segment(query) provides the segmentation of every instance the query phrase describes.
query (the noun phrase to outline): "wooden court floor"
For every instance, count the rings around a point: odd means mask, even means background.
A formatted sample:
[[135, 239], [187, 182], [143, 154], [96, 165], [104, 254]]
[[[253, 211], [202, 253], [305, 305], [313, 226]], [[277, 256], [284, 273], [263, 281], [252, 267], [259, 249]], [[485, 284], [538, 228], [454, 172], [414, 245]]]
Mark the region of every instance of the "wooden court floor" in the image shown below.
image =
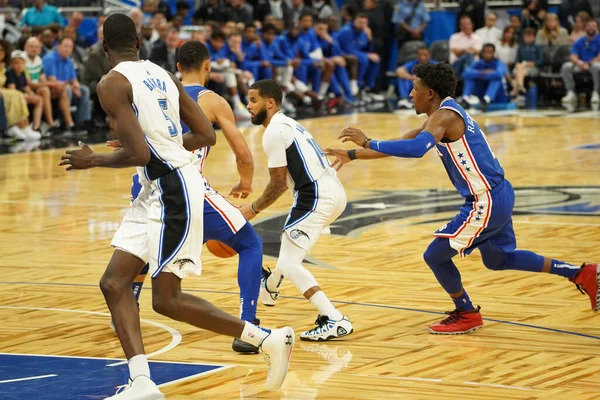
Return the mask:
[[[266, 369], [260, 356], [241, 356], [231, 352], [231, 340], [164, 318], [152, 311], [150, 291], [145, 288], [141, 300], [142, 327], [147, 351], [155, 360], [225, 365], [226, 369], [163, 386], [167, 398], [186, 399], [600, 399], [600, 316], [591, 312], [588, 299], [564, 278], [515, 272], [490, 272], [482, 266], [478, 252], [456, 261], [472, 299], [481, 306], [486, 326], [474, 334], [454, 337], [432, 336], [425, 329], [453, 306], [421, 258], [433, 232], [451, 218], [461, 204], [433, 150], [421, 160], [390, 159], [347, 164], [339, 174], [349, 196], [348, 210], [332, 228], [332, 235], [321, 237], [312, 254], [311, 270], [327, 294], [353, 322], [356, 332], [345, 340], [320, 344], [297, 342], [288, 378], [280, 392], [263, 391]], [[62, 149], [0, 157], [0, 353], [117, 358], [124, 357], [109, 323], [108, 313], [97, 283], [111, 254], [110, 241], [127, 207], [132, 170], [93, 170], [67, 173], [57, 166]], [[488, 139], [518, 194], [514, 221], [519, 247], [574, 263], [600, 259], [600, 119], [559, 117], [474, 116], [489, 133]], [[409, 114], [359, 114], [302, 121], [322, 146], [337, 146], [335, 136], [348, 125], [359, 126], [373, 138], [393, 138], [422, 123], [422, 118]], [[218, 259], [204, 251], [203, 276], [185, 281], [184, 288], [209, 300], [231, 313], [237, 313], [237, 259]], [[259, 316], [264, 326], [292, 325], [297, 332], [310, 328], [318, 314], [287, 280], [276, 308], [259, 307]], [[235, 182], [235, 160], [221, 136], [207, 161], [206, 175], [215, 188], [226, 193]], [[266, 159], [261, 147], [262, 128], [252, 127], [244, 130], [257, 162], [253, 199], [261, 193], [268, 180]], [[258, 231], [275, 238], [292, 199], [287, 194], [255, 221]], [[0, 374], [0, 399], [7, 385]], [[267, 255], [265, 264], [274, 267], [275, 259]], [[86, 385], [88, 381], [73, 380], [73, 385]], [[109, 384], [105, 396], [114, 393]], [[108, 151], [98, 144], [95, 151]]]

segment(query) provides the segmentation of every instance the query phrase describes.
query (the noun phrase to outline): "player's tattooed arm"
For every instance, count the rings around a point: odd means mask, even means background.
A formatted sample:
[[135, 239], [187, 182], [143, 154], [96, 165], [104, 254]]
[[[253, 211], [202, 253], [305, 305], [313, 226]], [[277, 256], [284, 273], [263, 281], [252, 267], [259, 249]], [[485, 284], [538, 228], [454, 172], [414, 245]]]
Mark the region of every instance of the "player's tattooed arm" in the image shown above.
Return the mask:
[[76, 169], [85, 169], [95, 167], [122, 168], [136, 166], [145, 166], [149, 162], [150, 153], [140, 125], [131, 105], [133, 101], [133, 94], [130, 82], [122, 75], [112, 71], [104, 77], [97, 86], [97, 91], [99, 99], [103, 108], [114, 123], [114, 131], [121, 144], [121, 148], [111, 153], [95, 153], [86, 145], [80, 142], [80, 149], [67, 151], [59, 165], [68, 165], [67, 170]]
[[202, 110], [198, 105], [186, 92], [180, 81], [173, 74], [169, 74], [177, 87], [179, 92], [180, 112], [181, 118], [190, 129], [190, 132], [183, 135], [183, 145], [186, 150], [190, 151], [209, 146], [213, 146], [216, 142], [216, 135], [214, 129]]
[[282, 166], [284, 167], [269, 168], [270, 176], [270, 181], [260, 198], [251, 204], [253, 205], [244, 204], [240, 208], [245, 217], [249, 220], [253, 218], [261, 211], [272, 205], [281, 195], [287, 191], [287, 166]]

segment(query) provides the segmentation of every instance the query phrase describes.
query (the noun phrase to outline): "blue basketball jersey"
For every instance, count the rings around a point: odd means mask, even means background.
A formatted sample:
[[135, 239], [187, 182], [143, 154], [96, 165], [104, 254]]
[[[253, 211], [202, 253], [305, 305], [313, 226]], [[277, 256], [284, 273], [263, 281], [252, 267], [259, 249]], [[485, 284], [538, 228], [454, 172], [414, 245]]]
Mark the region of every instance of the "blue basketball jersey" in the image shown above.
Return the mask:
[[[200, 96], [207, 93], [211, 93], [212, 91], [199, 84], [193, 84], [189, 85], [185, 85], [184, 88], [187, 94], [196, 102]], [[210, 150], [210, 146], [204, 148], [195, 150], [194, 149], [193, 153], [196, 157], [193, 162], [193, 164], [198, 166], [201, 172], [202, 172], [205, 160], [207, 157]], [[190, 128], [181, 120], [182, 135], [190, 131]]]
[[445, 142], [441, 141], [436, 145], [436, 149], [453, 184], [463, 197], [482, 194], [494, 188], [504, 180], [504, 171], [488, 143], [484, 133], [479, 126], [463, 108], [453, 99], [449, 97], [442, 101], [440, 109], [447, 109], [455, 112], [461, 116], [465, 124], [465, 132], [461, 138], [453, 142]]

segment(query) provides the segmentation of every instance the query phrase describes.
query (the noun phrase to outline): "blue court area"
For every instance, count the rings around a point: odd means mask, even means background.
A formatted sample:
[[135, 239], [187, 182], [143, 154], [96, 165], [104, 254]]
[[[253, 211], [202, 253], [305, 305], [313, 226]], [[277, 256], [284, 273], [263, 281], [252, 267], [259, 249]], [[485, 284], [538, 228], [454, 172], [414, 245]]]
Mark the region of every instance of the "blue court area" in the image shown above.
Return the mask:
[[[103, 399], [114, 394], [117, 387], [126, 383], [128, 378], [127, 364], [109, 366], [122, 360], [115, 359], [26, 355], [0, 354], [0, 399], [6, 400], [21, 399], [41, 399], [50, 400], [81, 399]], [[167, 384], [178, 380], [187, 379], [224, 368], [225, 366], [154, 361], [149, 361], [153, 379], [158, 385]]]

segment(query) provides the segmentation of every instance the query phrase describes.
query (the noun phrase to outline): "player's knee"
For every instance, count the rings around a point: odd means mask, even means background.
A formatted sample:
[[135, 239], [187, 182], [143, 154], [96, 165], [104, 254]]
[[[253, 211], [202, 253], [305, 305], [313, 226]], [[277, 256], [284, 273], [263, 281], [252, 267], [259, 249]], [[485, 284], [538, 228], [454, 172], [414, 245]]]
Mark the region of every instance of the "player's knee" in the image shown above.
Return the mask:
[[176, 315], [178, 306], [176, 299], [165, 296], [159, 295], [153, 292], [152, 305], [154, 311], [159, 314], [168, 317], [172, 317]]
[[123, 281], [117, 277], [109, 276], [111, 275], [104, 274], [100, 280], [99, 285], [102, 292], [105, 297], [113, 295], [120, 293], [124, 290], [130, 289], [130, 285], [124, 285]]
[[430, 245], [423, 254], [423, 258], [426, 264], [431, 267], [437, 265], [438, 261], [437, 252], [434, 250], [432, 245]]
[[481, 249], [480, 250], [483, 263], [487, 269], [498, 271], [500, 270], [504, 270], [506, 265], [506, 253], [497, 251], [492, 251]]

